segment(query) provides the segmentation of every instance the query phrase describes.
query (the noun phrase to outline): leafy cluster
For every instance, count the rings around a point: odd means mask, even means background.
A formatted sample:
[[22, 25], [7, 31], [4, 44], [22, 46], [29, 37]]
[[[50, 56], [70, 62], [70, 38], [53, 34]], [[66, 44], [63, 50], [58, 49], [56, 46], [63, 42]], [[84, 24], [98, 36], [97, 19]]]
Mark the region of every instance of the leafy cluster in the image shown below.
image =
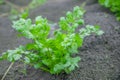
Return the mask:
[[110, 10], [116, 14], [117, 18], [117, 20], [120, 20], [120, 0], [114, 0], [116, 1], [112, 0], [99, 0], [99, 3], [104, 6], [108, 8], [110, 8]]
[[83, 41], [85, 37], [90, 35], [93, 33], [95, 33], [97, 35], [102, 35], [103, 33], [103, 31], [99, 30], [99, 26], [86, 25], [86, 28], [82, 28], [78, 31], [75, 30], [80, 28], [77, 28], [81, 26], [84, 24], [83, 16], [85, 12], [83, 9], [77, 6], [75, 6], [72, 12], [68, 11], [66, 15], [66, 17], [61, 17], [59, 23], [58, 22], [59, 27], [58, 29], [54, 31], [54, 35], [53, 36], [49, 36], [51, 29], [51, 27], [47, 20], [48, 19], [43, 18], [40, 16], [39, 16], [35, 19], [35, 23], [33, 25], [31, 19], [26, 19], [28, 20], [23, 19], [13, 22], [13, 27], [25, 37], [29, 39], [32, 39], [33, 42], [26, 45], [25, 47], [21, 46], [17, 48], [14, 50], [8, 50], [6, 53], [5, 51], [1, 57], [2, 60], [6, 59], [12, 62], [17, 61], [15, 60], [20, 60], [27, 64], [34, 66], [35, 68], [39, 68], [46, 71], [50, 72], [52, 74], [59, 74], [60, 72], [64, 72], [69, 73], [75, 69], [77, 66], [78, 68], [78, 63], [80, 60], [80, 56], [74, 57], [71, 55], [78, 53], [78, 48], [82, 46]]

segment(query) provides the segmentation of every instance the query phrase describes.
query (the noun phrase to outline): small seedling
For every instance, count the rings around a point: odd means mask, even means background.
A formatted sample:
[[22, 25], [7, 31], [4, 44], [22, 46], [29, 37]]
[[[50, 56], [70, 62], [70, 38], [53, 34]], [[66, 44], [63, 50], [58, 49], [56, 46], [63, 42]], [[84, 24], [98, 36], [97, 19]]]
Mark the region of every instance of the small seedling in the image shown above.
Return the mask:
[[[35, 9], [37, 7], [43, 4], [43, 3], [45, 3], [46, 0], [29, 0], [30, 2], [27, 5], [24, 5], [24, 6], [20, 6], [13, 3], [14, 3], [8, 0], [0, 0], [0, 4], [2, 4], [5, 3], [6, 5], [9, 5], [10, 8], [10, 12], [9, 13], [4, 13], [4, 14], [7, 14], [5, 15], [6, 16], [6, 15], [11, 15], [9, 16], [11, 20], [12, 19], [12, 20], [15, 20], [19, 18], [25, 18], [25, 19], [28, 18], [31, 9]], [[4, 15], [3, 16], [4, 16]]]

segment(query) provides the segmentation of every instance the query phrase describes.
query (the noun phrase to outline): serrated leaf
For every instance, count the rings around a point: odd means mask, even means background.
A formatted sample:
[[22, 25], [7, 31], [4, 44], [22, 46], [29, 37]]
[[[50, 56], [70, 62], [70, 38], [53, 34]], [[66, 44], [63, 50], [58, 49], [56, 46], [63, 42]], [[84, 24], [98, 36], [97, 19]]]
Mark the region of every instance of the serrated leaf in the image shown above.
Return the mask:
[[54, 67], [54, 72], [56, 73], [64, 69], [64, 65], [60, 63], [61, 64], [56, 64]]
[[42, 63], [47, 66], [48, 66], [52, 65], [50, 60], [48, 59], [44, 59], [43, 61], [42, 59]]
[[30, 58], [29, 57], [25, 57], [25, 59], [24, 57], [25, 63], [29, 64], [30, 62]]
[[13, 57], [15, 61], [20, 59], [22, 56], [23, 55], [18, 54], [14, 54]]
[[35, 44], [30, 43], [32, 44], [27, 44], [26, 46], [27, 50], [31, 50], [34, 49], [35, 51]]
[[34, 68], [38, 69], [39, 68], [41, 67], [41, 63], [36, 63], [38, 64], [34, 64]]
[[67, 61], [64, 65], [64, 67], [69, 67], [71, 65], [70, 61]]
[[74, 67], [76, 66], [72, 65], [68, 68], [69, 72], [70, 72], [74, 70], [76, 68]]

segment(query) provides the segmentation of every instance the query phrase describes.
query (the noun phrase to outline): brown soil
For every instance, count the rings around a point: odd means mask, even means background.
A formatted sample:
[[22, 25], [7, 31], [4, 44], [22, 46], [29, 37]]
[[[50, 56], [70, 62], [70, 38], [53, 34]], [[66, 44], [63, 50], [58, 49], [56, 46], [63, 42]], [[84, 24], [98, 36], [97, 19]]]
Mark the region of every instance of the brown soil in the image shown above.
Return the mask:
[[[120, 80], [120, 22], [116, 21], [116, 19], [114, 15], [108, 10], [100, 6], [97, 2], [97, 0], [87, 0], [87, 5], [86, 3], [85, 10], [86, 8], [86, 13], [84, 17], [86, 24], [96, 25], [96, 24], [101, 26], [101, 29], [105, 31], [104, 35], [100, 36], [93, 36], [86, 37], [85, 41], [84, 42], [83, 47], [79, 49], [79, 54], [76, 54], [81, 57], [82, 60], [78, 63], [80, 67], [75, 70], [70, 74], [65, 74], [63, 73], [59, 75], [52, 75], [46, 72], [39, 70], [34, 69], [33, 67], [27, 66], [23, 66], [23, 64], [19, 62], [16, 62], [9, 72], [5, 79], [6, 80]], [[41, 15], [48, 18], [50, 21], [55, 22], [55, 23], [59, 21], [59, 17], [64, 16], [66, 11], [71, 10], [74, 6], [79, 5], [83, 2], [86, 2], [85, 0], [49, 0], [43, 5], [33, 10], [31, 10], [30, 14], [30, 18], [34, 19], [36, 16]], [[0, 53], [1, 53], [9, 49], [13, 49], [19, 45], [21, 44], [25, 45], [24, 44], [29, 41], [23, 38], [18, 38], [16, 34], [18, 33], [12, 29], [11, 26], [12, 24], [8, 17], [0, 17]], [[2, 77], [10, 63], [6, 61], [2, 61], [1, 63], [0, 61], [0, 78]], [[9, 8], [4, 5], [2, 6], [0, 6], [0, 13], [10, 11]], [[24, 67], [27, 68], [26, 75], [25, 72]], [[18, 4], [18, 2], [16, 0], [14, 3]], [[10, 0], [13, 1], [15, 0]], [[21, 0], [23, 1], [25, 0]]]

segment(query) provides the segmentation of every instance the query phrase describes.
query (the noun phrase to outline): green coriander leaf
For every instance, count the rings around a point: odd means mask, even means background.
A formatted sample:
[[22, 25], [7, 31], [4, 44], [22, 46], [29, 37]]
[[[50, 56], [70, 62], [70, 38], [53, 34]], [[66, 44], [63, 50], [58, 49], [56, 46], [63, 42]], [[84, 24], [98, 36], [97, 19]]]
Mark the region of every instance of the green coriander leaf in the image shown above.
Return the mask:
[[25, 63], [28, 64], [30, 63], [30, 58], [28, 57], [23, 58], [25, 59]]
[[23, 56], [19, 54], [15, 54], [14, 56], [13, 54], [13, 57], [16, 62], [18, 60]]

